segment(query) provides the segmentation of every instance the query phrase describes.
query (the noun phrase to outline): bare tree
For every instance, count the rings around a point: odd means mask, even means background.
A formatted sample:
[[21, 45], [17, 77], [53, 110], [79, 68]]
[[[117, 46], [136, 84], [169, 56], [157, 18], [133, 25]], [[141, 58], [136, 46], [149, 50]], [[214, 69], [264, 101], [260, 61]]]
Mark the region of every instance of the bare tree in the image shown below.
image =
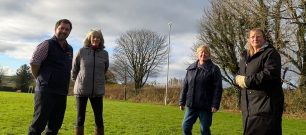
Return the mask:
[[[200, 27], [200, 33], [199, 40], [209, 45], [212, 49], [214, 61], [220, 66], [223, 72], [223, 79], [230, 84], [233, 85], [233, 78], [238, 70], [238, 64], [237, 60], [239, 59], [241, 51], [243, 51], [247, 42], [247, 34], [250, 29], [257, 27], [264, 29], [269, 42], [287, 58], [283, 59], [284, 71], [296, 71], [291, 68], [287, 69], [297, 60], [292, 60], [295, 56], [287, 50], [293, 50], [292, 45], [296, 44], [292, 39], [292, 33], [295, 33], [292, 25], [282, 18], [286, 16], [288, 11], [283, 0], [231, 0], [227, 1], [219, 0], [215, 0], [211, 2], [211, 6], [210, 10], [205, 11]], [[285, 80], [286, 76], [283, 75], [284, 82], [290, 82]], [[301, 50], [300, 48], [295, 50]]]
[[148, 78], [156, 75], [160, 69], [161, 65], [165, 64], [167, 54], [167, 50], [166, 37], [158, 34], [149, 30], [133, 30], [129, 31], [124, 34], [116, 41], [117, 45], [114, 51], [114, 65], [113, 63], [114, 72], [122, 78], [125, 76], [127, 76], [133, 80], [136, 93], [144, 86]]
[[0, 86], [2, 86], [3, 78], [7, 71], [4, 67], [0, 66]]
[[298, 88], [304, 91], [306, 91], [306, 44], [305, 40], [306, 16], [306, 1], [302, 0], [285, 0], [284, 3], [284, 9], [282, 10], [283, 14], [281, 17], [282, 20], [285, 20], [286, 24], [291, 26], [290, 32], [291, 38], [286, 41], [286, 44], [282, 44], [286, 47], [280, 51], [283, 56], [287, 59], [288, 67], [287, 65], [288, 71], [289, 71], [295, 74], [299, 75], [299, 81]]
[[[213, 61], [219, 65], [223, 73], [223, 80], [234, 86], [233, 78], [238, 71], [238, 63], [239, 53], [243, 50], [246, 43], [247, 42], [245, 38], [246, 34], [246, 29], [250, 26], [247, 16], [247, 12], [241, 12], [238, 9], [238, 2], [234, 3], [232, 1], [228, 3], [225, 1], [220, 0], [216, 0], [211, 2], [211, 9], [206, 11], [205, 12], [200, 25], [200, 33], [199, 38], [200, 42], [204, 43], [210, 46], [212, 53]], [[237, 10], [230, 10], [229, 11], [230, 7], [234, 7], [233, 9], [237, 8]]]
[[[204, 11], [204, 14], [200, 24], [200, 30], [199, 39], [200, 43], [204, 43], [210, 46], [212, 53], [212, 57], [213, 61], [219, 65], [222, 72], [223, 80], [231, 85], [236, 87], [234, 81], [234, 77], [238, 71], [238, 61], [240, 57], [241, 52], [245, 50], [246, 48], [248, 33], [249, 30], [258, 27], [264, 29], [267, 35], [268, 41], [272, 44], [279, 50], [284, 48], [285, 35], [284, 33], [285, 29], [280, 29], [287, 27], [282, 26], [281, 17], [281, 9], [283, 6], [282, 0], [231, 0], [226, 1], [222, 0], [211, 0], [211, 6], [209, 10]], [[240, 92], [241, 91], [237, 90], [237, 96], [240, 97]], [[238, 97], [238, 108], [240, 102]]]

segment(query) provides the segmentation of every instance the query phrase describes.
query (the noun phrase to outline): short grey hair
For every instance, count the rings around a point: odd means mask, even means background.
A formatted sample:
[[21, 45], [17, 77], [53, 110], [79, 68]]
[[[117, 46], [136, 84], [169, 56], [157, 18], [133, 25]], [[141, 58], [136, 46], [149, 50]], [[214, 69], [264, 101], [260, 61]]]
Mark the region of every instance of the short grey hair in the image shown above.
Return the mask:
[[205, 53], [208, 53], [210, 57], [210, 55], [211, 55], [209, 46], [207, 45], [200, 45], [196, 50], [196, 54], [197, 54], [202, 51], [205, 51]]

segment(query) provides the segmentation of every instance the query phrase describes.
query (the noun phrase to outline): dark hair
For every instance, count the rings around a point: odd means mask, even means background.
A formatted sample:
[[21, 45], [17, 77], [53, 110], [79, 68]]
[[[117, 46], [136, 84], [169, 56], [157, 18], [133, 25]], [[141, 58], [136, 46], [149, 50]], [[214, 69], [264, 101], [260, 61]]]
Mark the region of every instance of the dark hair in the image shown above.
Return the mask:
[[61, 23], [69, 24], [70, 26], [70, 30], [72, 30], [72, 23], [67, 19], [60, 19], [62, 20], [58, 20], [55, 25], [55, 28], [56, 30]]

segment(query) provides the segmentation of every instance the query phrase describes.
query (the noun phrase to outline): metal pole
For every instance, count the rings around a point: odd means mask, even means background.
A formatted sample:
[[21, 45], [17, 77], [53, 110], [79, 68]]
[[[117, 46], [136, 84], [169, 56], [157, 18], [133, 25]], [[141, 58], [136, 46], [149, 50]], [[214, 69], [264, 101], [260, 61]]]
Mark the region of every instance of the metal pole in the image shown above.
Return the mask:
[[170, 22], [168, 23], [169, 27], [169, 34], [168, 39], [169, 37], [168, 42], [168, 51], [167, 66], [167, 75], [166, 82], [167, 80], [166, 84], [165, 99], [164, 98], [165, 105], [167, 105], [168, 91], [168, 84], [169, 80], [168, 82], [169, 70], [169, 61], [170, 47], [170, 40], [171, 30], [172, 22]]
[[127, 66], [125, 66], [125, 71], [124, 75], [125, 73], [124, 78], [124, 98], [125, 102], [127, 99], [126, 94], [127, 96], [127, 89], [126, 91], [127, 87]]

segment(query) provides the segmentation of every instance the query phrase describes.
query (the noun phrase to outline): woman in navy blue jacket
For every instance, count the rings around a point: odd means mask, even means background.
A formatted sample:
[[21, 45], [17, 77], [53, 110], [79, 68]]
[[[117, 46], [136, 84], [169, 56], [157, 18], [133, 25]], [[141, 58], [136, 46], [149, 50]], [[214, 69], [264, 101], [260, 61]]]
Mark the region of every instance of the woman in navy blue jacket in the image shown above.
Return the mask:
[[222, 84], [222, 78], [221, 73], [219, 67], [212, 62], [210, 58], [210, 51], [208, 45], [202, 45], [197, 48], [197, 56], [198, 60], [192, 64], [187, 68], [187, 72], [184, 81], [180, 96], [180, 110], [184, 110], [186, 105], [187, 107], [184, 118], [182, 126], [184, 135], [192, 135], [192, 126], [199, 117], [201, 126], [200, 124], [201, 135], [210, 135], [210, 128], [212, 121], [212, 113], [216, 112], [219, 108], [222, 92], [223, 91]]

